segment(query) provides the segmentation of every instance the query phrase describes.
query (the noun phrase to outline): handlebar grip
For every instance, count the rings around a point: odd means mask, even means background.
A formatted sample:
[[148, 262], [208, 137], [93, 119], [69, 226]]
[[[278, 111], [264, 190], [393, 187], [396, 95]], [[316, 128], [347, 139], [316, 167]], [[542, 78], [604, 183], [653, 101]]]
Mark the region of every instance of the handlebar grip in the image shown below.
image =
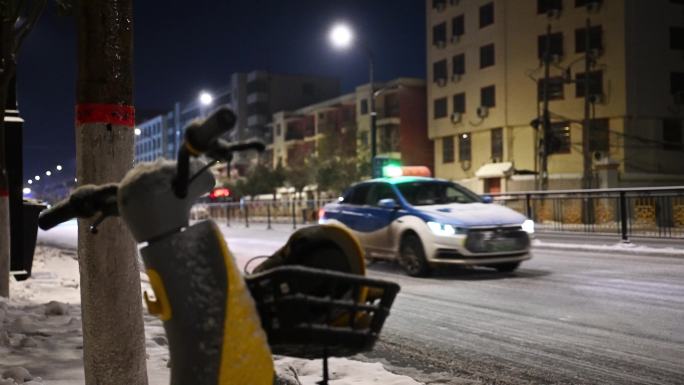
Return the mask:
[[39, 227], [44, 230], [48, 230], [60, 224], [76, 217], [77, 213], [73, 206], [71, 204], [69, 199], [65, 199], [47, 209], [42, 211], [39, 215], [38, 222]]
[[212, 143], [223, 134], [232, 129], [236, 121], [236, 116], [228, 107], [221, 107], [215, 111], [204, 121], [193, 124], [186, 128], [185, 137], [186, 142], [196, 151], [205, 152], [209, 149]]

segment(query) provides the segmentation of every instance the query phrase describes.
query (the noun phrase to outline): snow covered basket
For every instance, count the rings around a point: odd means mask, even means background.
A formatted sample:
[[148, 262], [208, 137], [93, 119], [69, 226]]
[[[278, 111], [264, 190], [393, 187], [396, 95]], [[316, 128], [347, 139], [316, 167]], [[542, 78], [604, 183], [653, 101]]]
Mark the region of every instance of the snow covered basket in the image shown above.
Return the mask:
[[255, 301], [265, 331], [273, 353], [283, 355], [305, 358], [321, 358], [327, 356], [348, 356], [372, 349], [399, 289], [399, 285], [386, 281], [368, 278], [363, 276], [298, 266], [287, 266], [273, 269], [246, 277], [247, 284]]

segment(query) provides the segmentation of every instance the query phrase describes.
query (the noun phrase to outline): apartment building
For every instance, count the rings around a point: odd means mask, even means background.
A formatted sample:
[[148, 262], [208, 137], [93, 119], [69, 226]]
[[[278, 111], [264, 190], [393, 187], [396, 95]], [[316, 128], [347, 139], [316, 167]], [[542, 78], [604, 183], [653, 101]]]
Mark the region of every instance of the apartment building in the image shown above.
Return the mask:
[[[273, 115], [273, 143], [268, 149], [274, 168], [279, 163], [285, 166], [299, 162], [318, 151], [329, 151], [322, 147], [321, 139], [326, 135], [335, 135], [336, 151], [344, 156], [354, 156], [370, 165], [370, 119], [369, 102], [370, 93], [369, 84], [357, 86], [354, 92], [332, 99], [291, 111], [281, 111]], [[433, 169], [433, 146], [427, 135], [427, 120], [425, 100], [425, 83], [423, 79], [399, 78], [387, 83], [375, 83], [376, 140], [377, 155], [399, 159], [405, 165], [422, 165]]]
[[[428, 131], [435, 144], [435, 172], [438, 177], [458, 180], [479, 192], [534, 190], [536, 175], [540, 170], [539, 146], [540, 134], [530, 123], [539, 116], [544, 85], [543, 57], [548, 46], [551, 60], [548, 88], [551, 132], [559, 141], [557, 150], [548, 157], [549, 189], [580, 188], [583, 170], [582, 129], [585, 95], [590, 103], [589, 153], [594, 187], [608, 187], [683, 183], [684, 163], [680, 161], [684, 147], [682, 121], [684, 114], [684, 3], [680, 0], [427, 0], [428, 105]], [[585, 56], [588, 52], [592, 59], [588, 86], [585, 90]]]
[[[242, 141], [256, 138], [269, 144], [272, 140], [270, 125], [273, 112], [285, 109], [294, 109], [339, 95], [339, 82], [337, 78], [303, 75], [278, 74], [261, 71], [253, 71], [248, 73], [233, 73], [227, 85], [216, 90], [209, 90], [213, 97], [212, 105], [204, 106], [196, 99], [185, 103], [177, 102], [172, 109], [166, 113], [155, 116], [136, 125], [136, 137], [135, 162], [152, 161], [160, 157], [174, 159], [182, 141], [184, 129], [192, 120], [205, 116], [220, 105], [229, 105], [238, 117], [235, 128], [226, 135], [226, 139], [233, 141]], [[234, 163], [242, 169], [247, 163], [249, 158], [237, 155]]]

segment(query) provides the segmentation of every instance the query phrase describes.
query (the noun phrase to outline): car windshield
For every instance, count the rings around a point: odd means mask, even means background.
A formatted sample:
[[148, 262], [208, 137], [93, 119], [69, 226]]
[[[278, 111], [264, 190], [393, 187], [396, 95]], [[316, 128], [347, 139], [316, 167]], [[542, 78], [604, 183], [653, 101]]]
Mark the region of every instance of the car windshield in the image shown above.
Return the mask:
[[480, 198], [475, 194], [464, 188], [450, 182], [432, 181], [414, 181], [410, 182], [397, 184], [396, 186], [402, 195], [408, 203], [415, 206], [444, 204], [455, 203], [468, 203], [481, 202]]

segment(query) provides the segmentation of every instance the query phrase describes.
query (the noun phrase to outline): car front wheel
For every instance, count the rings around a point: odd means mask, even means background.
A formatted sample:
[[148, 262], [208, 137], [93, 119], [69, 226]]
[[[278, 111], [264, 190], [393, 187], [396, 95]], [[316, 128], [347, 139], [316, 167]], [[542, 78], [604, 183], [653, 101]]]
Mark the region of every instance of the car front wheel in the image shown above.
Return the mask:
[[430, 267], [427, 262], [421, 240], [416, 234], [408, 234], [403, 237], [400, 247], [399, 258], [399, 263], [405, 270], [409, 276], [418, 277], [423, 277], [429, 275], [430, 271]]

